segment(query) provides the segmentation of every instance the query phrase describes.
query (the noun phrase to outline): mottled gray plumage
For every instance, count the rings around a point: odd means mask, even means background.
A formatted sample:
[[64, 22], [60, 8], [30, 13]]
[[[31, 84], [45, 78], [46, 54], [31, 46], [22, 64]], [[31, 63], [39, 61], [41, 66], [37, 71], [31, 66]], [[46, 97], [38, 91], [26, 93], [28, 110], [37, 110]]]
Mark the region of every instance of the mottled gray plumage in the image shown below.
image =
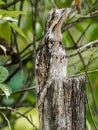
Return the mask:
[[[47, 78], [52, 78], [57, 76], [58, 77], [62, 78], [61, 75], [65, 77], [66, 77], [67, 71], [67, 62], [65, 49], [63, 48], [62, 43], [61, 27], [64, 21], [67, 17], [71, 9], [67, 8], [65, 9], [54, 9], [50, 11], [47, 18], [45, 31], [45, 35], [43, 39], [43, 45], [41, 49], [39, 51], [37, 55], [36, 64], [36, 70], [38, 79], [38, 83], [40, 87], [39, 87], [38, 91], [43, 90], [43, 87], [45, 83], [47, 80]], [[62, 63], [63, 65], [65, 67], [62, 67]], [[58, 56], [59, 53], [59, 58]], [[65, 60], [62, 60], [63, 59]], [[63, 73], [60, 73], [61, 72]]]

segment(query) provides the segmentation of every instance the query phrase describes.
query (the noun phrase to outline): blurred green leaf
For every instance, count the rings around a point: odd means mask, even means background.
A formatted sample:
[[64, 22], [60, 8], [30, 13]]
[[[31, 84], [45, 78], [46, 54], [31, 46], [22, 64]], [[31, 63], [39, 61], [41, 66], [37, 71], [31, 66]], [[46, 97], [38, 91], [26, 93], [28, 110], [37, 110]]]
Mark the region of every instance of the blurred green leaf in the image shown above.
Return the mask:
[[71, 38], [68, 33], [69, 32], [64, 32], [63, 35], [63, 39], [62, 39], [64, 47], [65, 46], [73, 46], [74, 44]]
[[39, 38], [41, 36], [43, 32], [41, 24], [38, 22], [37, 21], [36, 28], [36, 34]]
[[83, 32], [84, 30], [84, 28], [82, 24], [80, 23], [81, 24], [77, 24], [76, 27], [80, 32]]
[[25, 35], [21, 29], [14, 23], [10, 22], [8, 22], [9, 26], [13, 28], [16, 32], [26, 39], [28, 42], [29, 40]]
[[7, 69], [5, 67], [1, 66], [0, 67], [0, 83], [3, 83], [7, 78], [9, 74]]
[[11, 87], [6, 84], [0, 84], [0, 87], [3, 92], [4, 92], [6, 97], [8, 98], [8, 97], [12, 92]]
[[2, 100], [2, 101], [5, 106], [9, 106], [13, 104], [14, 103], [16, 99], [11, 96], [7, 98], [4, 96]]
[[0, 5], [6, 4], [5, 3], [5, 2], [1, 0], [0, 1]]
[[93, 4], [94, 2], [95, 4], [96, 0], [91, 0]]
[[28, 61], [26, 65], [26, 66], [29, 71], [30, 68], [31, 70], [33, 65], [31, 61]]
[[92, 130], [91, 127], [90, 122], [89, 124], [88, 120], [86, 120], [87, 130]]
[[[7, 22], [0, 24], [0, 37], [3, 38], [9, 42], [10, 42], [11, 34], [11, 29]], [[6, 33], [5, 34], [5, 32], [6, 32]]]
[[23, 11], [12, 11], [4, 10], [0, 10], [0, 15], [2, 15], [4, 17], [9, 17], [7, 16], [12, 17], [19, 17], [17, 16], [22, 15], [26, 13]]

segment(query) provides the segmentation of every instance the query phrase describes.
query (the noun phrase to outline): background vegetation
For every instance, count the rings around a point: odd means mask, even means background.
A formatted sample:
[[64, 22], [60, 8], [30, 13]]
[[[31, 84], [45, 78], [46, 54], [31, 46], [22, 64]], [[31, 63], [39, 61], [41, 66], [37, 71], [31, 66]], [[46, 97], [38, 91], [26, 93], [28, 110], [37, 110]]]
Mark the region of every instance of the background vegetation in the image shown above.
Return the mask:
[[86, 85], [87, 93], [87, 99], [86, 122], [87, 130], [98, 130], [98, 70], [98, 46], [97, 48], [98, 40], [98, 0], [81, 0], [81, 14], [78, 14], [76, 9], [74, 0], [54, 0], [56, 1], [50, 0], [0, 0], [0, 130], [23, 130], [21, 129], [30, 130], [34, 130], [38, 129], [39, 123], [38, 118], [38, 114], [36, 106], [36, 89], [37, 83], [36, 85], [35, 66], [35, 60], [38, 47], [41, 45], [42, 38], [44, 34], [45, 23], [48, 12], [53, 8], [57, 7], [62, 8], [70, 7], [74, 9], [72, 13], [64, 24], [62, 28], [63, 36], [63, 44], [67, 52], [69, 58], [68, 63], [68, 76], [85, 75], [87, 80], [87, 87]]

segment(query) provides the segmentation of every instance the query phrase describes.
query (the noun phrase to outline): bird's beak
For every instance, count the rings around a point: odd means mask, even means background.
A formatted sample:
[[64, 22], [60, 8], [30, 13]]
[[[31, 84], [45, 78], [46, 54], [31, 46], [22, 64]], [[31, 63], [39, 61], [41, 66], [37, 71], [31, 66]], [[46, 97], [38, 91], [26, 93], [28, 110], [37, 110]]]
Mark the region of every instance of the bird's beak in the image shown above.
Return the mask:
[[62, 27], [62, 25], [64, 21], [72, 11], [72, 8], [62, 8], [64, 9], [60, 9], [60, 18], [59, 23]]
[[61, 17], [65, 16], [66, 17], [72, 12], [72, 8], [64, 8], [60, 10]]

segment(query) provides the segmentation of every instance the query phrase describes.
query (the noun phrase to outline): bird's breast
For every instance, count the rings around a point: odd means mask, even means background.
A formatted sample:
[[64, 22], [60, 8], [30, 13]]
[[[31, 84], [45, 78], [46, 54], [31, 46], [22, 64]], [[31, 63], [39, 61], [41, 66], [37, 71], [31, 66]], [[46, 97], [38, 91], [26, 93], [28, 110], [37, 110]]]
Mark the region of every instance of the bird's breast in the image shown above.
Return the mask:
[[60, 42], [59, 43], [55, 42], [51, 43], [48, 44], [50, 55], [51, 53], [50, 64], [49, 76], [53, 78], [63, 78], [67, 76], [67, 58], [65, 50]]

